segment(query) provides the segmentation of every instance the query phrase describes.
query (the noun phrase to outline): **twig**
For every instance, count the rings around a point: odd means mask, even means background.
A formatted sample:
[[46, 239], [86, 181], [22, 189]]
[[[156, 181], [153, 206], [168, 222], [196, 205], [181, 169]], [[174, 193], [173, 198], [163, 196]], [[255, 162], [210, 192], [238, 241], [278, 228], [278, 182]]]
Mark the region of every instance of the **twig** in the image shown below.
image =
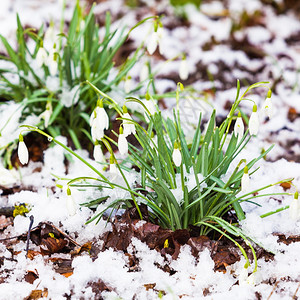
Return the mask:
[[47, 224], [54, 228], [56, 230], [62, 235], [69, 240], [75, 245], [78, 246], [82, 246], [79, 244], [73, 239], [65, 233], [58, 228], [52, 224], [45, 222], [43, 223], [46, 224]]
[[296, 295], [300, 287], [300, 283], [299, 283], [297, 288], [292, 298], [292, 299], [296, 300], [297, 298], [297, 296]]
[[32, 215], [29, 217], [30, 221], [29, 227], [27, 235], [26, 251], [26, 257], [28, 258], [29, 245], [30, 235], [30, 234], [34, 220], [34, 216]]
[[267, 299], [268, 300], [269, 300], [272, 295], [277, 287], [277, 286], [279, 283], [279, 281], [276, 281], [274, 286], [270, 294]]

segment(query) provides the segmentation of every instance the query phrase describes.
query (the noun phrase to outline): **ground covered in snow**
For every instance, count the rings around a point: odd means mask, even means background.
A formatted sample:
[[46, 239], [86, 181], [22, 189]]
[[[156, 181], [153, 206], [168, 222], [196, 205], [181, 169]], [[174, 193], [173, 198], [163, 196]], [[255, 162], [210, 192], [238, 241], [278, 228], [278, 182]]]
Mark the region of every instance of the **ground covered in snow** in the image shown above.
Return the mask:
[[[300, 59], [300, 11], [296, 1], [247, 1], [240, 0], [204, 1], [199, 11], [192, 6], [185, 7], [186, 20], [181, 12], [168, 5], [168, 1], [136, 1], [140, 4], [134, 9], [126, 6], [123, 0], [99, 1], [94, 10], [101, 24], [105, 11], [110, 10], [115, 28], [125, 25], [132, 27], [143, 18], [153, 15], [165, 15], [162, 19], [164, 30], [159, 49], [151, 57], [152, 68], [156, 73], [156, 87], [158, 95], [175, 90], [178, 81], [182, 81], [185, 86], [191, 86], [192, 96], [188, 100], [179, 102], [187, 136], [196, 125], [199, 112], [207, 119], [214, 106], [221, 121], [225, 118], [235, 98], [237, 78], [244, 90], [249, 85], [259, 81], [270, 81], [274, 109], [272, 118], [266, 118], [261, 111], [266, 91], [260, 88], [250, 97], [257, 103], [260, 119], [259, 133], [251, 141], [237, 159], [251, 160], [272, 144], [276, 145], [265, 159], [258, 162], [259, 170], [252, 175], [250, 183], [253, 190], [286, 178], [294, 178], [293, 185], [273, 185], [268, 189], [269, 193], [288, 192], [292, 195], [280, 195], [257, 198], [258, 206], [247, 203], [242, 204], [247, 216], [240, 226], [262, 247], [256, 246], [259, 266], [254, 282], [246, 282], [242, 277], [245, 261], [234, 245], [226, 244], [225, 257], [214, 257], [214, 249], [222, 249], [222, 241], [196, 240], [192, 236], [185, 237], [185, 242], [180, 242], [180, 238], [142, 221], [136, 221], [133, 214], [122, 220], [120, 216], [113, 225], [105, 220], [85, 225], [86, 221], [95, 213], [89, 209], [79, 205], [98, 196], [94, 190], [79, 191], [71, 190], [77, 206], [75, 216], [69, 216], [66, 204], [67, 195], [65, 190], [57, 187], [57, 183], [63, 185], [65, 181], [56, 179], [91, 175], [91, 171], [75, 159], [66, 168], [63, 149], [57, 145], [51, 147], [42, 139], [37, 141], [45, 149], [43, 161], [30, 161], [29, 165], [18, 170], [0, 170], [1, 199], [0, 204], [1, 208], [13, 206], [17, 203], [29, 203], [33, 209], [26, 216], [0, 217], [0, 239], [19, 237], [14, 239], [0, 241], [0, 299], [36, 299], [43, 296], [52, 299], [187, 299], [297, 299], [300, 295], [300, 242], [300, 220], [290, 219], [289, 210], [284, 210], [265, 218], [259, 216], [291, 204], [296, 187], [300, 188], [300, 86], [299, 81]], [[14, 13], [19, 12], [23, 24], [39, 27], [41, 22], [58, 21], [59, 1], [49, 1], [41, 6], [39, 1], [15, 1], [4, 0], [0, 12], [1, 34], [13, 41], [16, 26]], [[120, 55], [122, 59], [151, 34], [151, 22], [147, 22], [133, 30]], [[130, 72], [132, 88], [139, 83], [142, 66], [151, 58], [146, 55]], [[186, 55], [189, 72], [187, 80], [181, 80], [178, 73], [182, 54]], [[33, 229], [28, 254], [30, 258], [26, 258], [26, 236], [30, 222], [29, 215], [34, 217]], [[2, 138], [18, 138], [17, 125], [11, 119], [10, 130], [2, 133]], [[170, 115], [175, 100], [166, 98], [161, 105], [166, 116]], [[0, 124], [5, 124], [8, 110], [15, 111], [13, 104], [7, 107], [0, 106]], [[250, 115], [253, 103], [245, 101], [241, 105], [244, 112]], [[158, 235], [173, 241], [171, 247], [164, 247]], [[110, 95], [122, 104], [123, 95], [114, 90]], [[78, 152], [91, 163], [97, 166], [86, 151], [82, 150]], [[65, 19], [70, 19], [73, 5], [70, 0]], [[148, 232], [157, 233], [155, 242], [147, 240]], [[128, 179], [132, 184], [136, 178], [129, 171]], [[60, 137], [61, 142], [67, 143], [66, 138]], [[254, 267], [249, 267], [249, 276]]]

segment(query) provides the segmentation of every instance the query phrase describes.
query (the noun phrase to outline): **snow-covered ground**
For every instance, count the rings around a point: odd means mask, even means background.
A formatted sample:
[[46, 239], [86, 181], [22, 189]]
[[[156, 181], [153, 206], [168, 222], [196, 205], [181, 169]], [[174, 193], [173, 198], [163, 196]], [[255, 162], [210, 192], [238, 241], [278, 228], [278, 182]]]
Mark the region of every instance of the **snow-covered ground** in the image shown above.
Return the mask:
[[[266, 91], [262, 91], [250, 97], [256, 102], [260, 113], [260, 124], [258, 136], [254, 137], [239, 157], [248, 160], [257, 156], [275, 142], [275, 148], [257, 165], [261, 168], [251, 176], [251, 189], [255, 190], [262, 186], [288, 178], [294, 178], [292, 187], [287, 191], [293, 194], [296, 187], [300, 187], [300, 87], [299, 83], [300, 53], [300, 16], [289, 10], [278, 16], [270, 5], [264, 5], [258, 0], [247, 1], [235, 0], [203, 2], [200, 12], [191, 6], [185, 8], [189, 20], [184, 22], [174, 14], [173, 8], [167, 5], [168, 1], [141, 1], [142, 7], [135, 10], [124, 6], [123, 0], [101, 1], [95, 8], [95, 12], [100, 15], [110, 9], [115, 27], [123, 25], [132, 26], [143, 17], [163, 13], [164, 35], [160, 45], [163, 57], [172, 60], [175, 56], [185, 54], [189, 68], [189, 77], [183, 84], [191, 84], [200, 96], [190, 104], [195, 111], [205, 108], [204, 116], [208, 118], [210, 105], [200, 105], [204, 98], [217, 109], [217, 116], [227, 116], [226, 103], [235, 101], [236, 80], [240, 79], [244, 90], [249, 84], [259, 81], [270, 81], [273, 88], [272, 102], [274, 107], [273, 116], [269, 121], [261, 112]], [[169, 259], [169, 265], [175, 272], [171, 275], [160, 268], [165, 262], [160, 253], [150, 249], [138, 239], [134, 239], [128, 249], [129, 254], [133, 254], [139, 259], [139, 270], [130, 272], [129, 256], [120, 251], [104, 250], [93, 260], [86, 251], [72, 260], [73, 274], [67, 278], [54, 270], [52, 261], [46, 261], [44, 256], [37, 255], [31, 260], [25, 257], [25, 243], [20, 242], [7, 249], [4, 243], [0, 245], [0, 299], [20, 299], [29, 295], [32, 290], [48, 290], [48, 299], [101, 299], [88, 283], [100, 279], [110, 288], [102, 293], [103, 299], [157, 299], [160, 291], [164, 291], [161, 297], [165, 299], [297, 299], [300, 295], [300, 242], [287, 244], [278, 241], [277, 233], [287, 236], [300, 236], [300, 219], [292, 220], [287, 209], [264, 219], [259, 216], [290, 204], [294, 196], [257, 197], [258, 207], [245, 203], [246, 218], [241, 225], [248, 235], [275, 254], [274, 259], [269, 261], [262, 258], [258, 261], [259, 268], [253, 285], [245, 282], [240, 278], [245, 262], [242, 256], [240, 261], [227, 267], [226, 273], [214, 272], [214, 263], [208, 250], [202, 251], [196, 261], [188, 244], [182, 247], [178, 259]], [[90, 174], [90, 170], [75, 159], [65, 175], [63, 148], [55, 146], [45, 150], [44, 164], [31, 162], [19, 171], [0, 170], [1, 186], [19, 184], [32, 189], [1, 197], [0, 206], [9, 206], [19, 202], [33, 205], [29, 215], [34, 215], [34, 227], [40, 222], [51, 222], [72, 237], [80, 244], [96, 239], [112, 227], [104, 221], [83, 225], [93, 212], [78, 205], [95, 196], [92, 190], [83, 192], [71, 190], [77, 205], [77, 213], [70, 217], [66, 205], [67, 197], [66, 192], [56, 187], [50, 172], [60, 177], [72, 178]], [[23, 24], [39, 27], [42, 22], [59, 21], [60, 1], [48, 1], [41, 6], [39, 1], [20, 1], [6, 0], [1, 2], [0, 20], [1, 34], [13, 41], [16, 26], [15, 13], [19, 13]], [[160, 94], [176, 87], [176, 82], [180, 80], [178, 74], [181, 58], [166, 63], [156, 52], [152, 58], [153, 67], [158, 71], [156, 88]], [[0, 233], [0, 239], [28, 232], [29, 217], [17, 216], [13, 224]], [[130, 36], [137, 46], [151, 29], [151, 21], [133, 31]], [[238, 21], [243, 13], [253, 17], [247, 25], [230, 35], [232, 24]], [[144, 56], [141, 63], [136, 65], [130, 72], [133, 86], [138, 83], [141, 69], [148, 57]], [[39, 275], [32, 285], [23, 279], [30, 270]], [[251, 114], [252, 103], [247, 100], [241, 104], [245, 113]], [[274, 194], [283, 192], [282, 186], [273, 186], [267, 191]], [[69, 1], [69, 6], [65, 13], [66, 19], [70, 19], [73, 1]], [[291, 107], [296, 111], [296, 119], [288, 118]], [[174, 101], [165, 101], [168, 108], [172, 107]], [[5, 111], [1, 111], [0, 124], [5, 117]], [[88, 153], [81, 151], [81, 155], [88, 159]], [[30, 250], [40, 249], [31, 243]], [[65, 254], [65, 258], [71, 259], [70, 254]], [[163, 113], [168, 116], [170, 108]], [[273, 1], [280, 5], [284, 1]]]

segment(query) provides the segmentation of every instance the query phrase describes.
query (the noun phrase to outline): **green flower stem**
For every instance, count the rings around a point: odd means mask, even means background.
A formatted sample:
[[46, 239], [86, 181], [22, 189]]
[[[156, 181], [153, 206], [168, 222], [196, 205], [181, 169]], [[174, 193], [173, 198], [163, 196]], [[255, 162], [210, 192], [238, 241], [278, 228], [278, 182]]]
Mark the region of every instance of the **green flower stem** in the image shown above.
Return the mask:
[[95, 92], [99, 94], [103, 97], [107, 99], [113, 104], [115, 109], [118, 113], [120, 115], [122, 115], [122, 110], [120, 106], [119, 108], [119, 106], [110, 96], [98, 89], [95, 85], [90, 82], [91, 81], [86, 80], [85, 83], [89, 85], [93, 88]]
[[288, 206], [285, 206], [273, 211], [260, 215], [261, 218], [264, 218], [270, 216], [279, 212], [285, 210], [289, 208], [289, 204]]
[[93, 166], [84, 159], [79, 155], [69, 148], [62, 143], [57, 140], [50, 135], [41, 130], [36, 127], [28, 125], [22, 125], [19, 127], [23, 128], [27, 128], [27, 130], [32, 131], [38, 132], [38, 133], [47, 137], [49, 141], [52, 141], [64, 148], [64, 149], [77, 158], [81, 161], [91, 169], [107, 183], [112, 187], [113, 187], [107, 178]]
[[216, 231], [217, 231], [223, 235], [230, 240], [239, 248], [246, 260], [246, 264], [249, 265], [250, 265], [250, 262], [245, 250], [244, 249], [242, 246], [231, 237], [223, 231], [221, 230], [217, 227], [211, 224], [207, 221], [202, 221], [198, 222], [194, 225], [203, 225], [211, 228]]
[[[130, 190], [131, 192], [130, 186], [125, 175], [124, 174], [120, 166], [115, 157], [112, 149], [108, 141], [103, 138], [102, 141], [106, 147], [109, 151], [112, 156], [113, 156], [117, 167], [129, 191]], [[141, 220], [143, 219], [142, 214], [135, 198], [135, 196], [134, 194], [130, 192], [132, 199], [135, 205], [138, 212], [139, 216]]]

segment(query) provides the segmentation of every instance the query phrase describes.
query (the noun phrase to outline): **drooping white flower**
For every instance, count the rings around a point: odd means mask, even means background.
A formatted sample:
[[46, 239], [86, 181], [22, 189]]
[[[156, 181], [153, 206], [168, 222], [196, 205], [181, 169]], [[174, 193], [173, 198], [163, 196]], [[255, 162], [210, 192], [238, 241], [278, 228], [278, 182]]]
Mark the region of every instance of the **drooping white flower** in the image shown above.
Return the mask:
[[185, 58], [181, 60], [179, 68], [179, 76], [181, 80], [187, 80], [189, 75], [188, 65], [186, 60]]
[[110, 167], [109, 171], [111, 175], [112, 174], [114, 176], [118, 175], [119, 174], [118, 169], [115, 162], [115, 159], [112, 155], [110, 158]]
[[47, 63], [49, 70], [51, 76], [55, 76], [57, 74], [58, 66], [57, 57], [57, 53], [55, 52], [55, 48], [53, 48], [50, 52], [48, 57], [48, 61]]
[[294, 199], [291, 202], [289, 206], [289, 214], [290, 218], [294, 221], [297, 221], [300, 217], [300, 204], [298, 198], [298, 193], [297, 191], [294, 195]]
[[[156, 113], [156, 109], [154, 104], [152, 100], [150, 99], [147, 100], [143, 102], [147, 109], [148, 109], [150, 116], [155, 114]], [[149, 117], [148, 112], [145, 111], [144, 115], [145, 119], [145, 120], [149, 122], [150, 121]]]
[[104, 136], [104, 130], [109, 128], [109, 119], [101, 101], [100, 102], [100, 103], [95, 109], [91, 115], [90, 119], [91, 131], [92, 138], [94, 141], [99, 140], [101, 140]]
[[42, 119], [44, 119], [44, 123], [46, 129], [47, 128], [49, 124], [49, 121], [53, 111], [52, 108], [51, 102], [48, 102], [46, 106], [46, 110], [42, 113], [41, 113], [39, 117]]
[[236, 120], [234, 127], [234, 133], [237, 137], [238, 138], [237, 142], [238, 144], [241, 140], [244, 134], [244, 124], [242, 119], [240, 115], [240, 113]]
[[264, 102], [264, 106], [263, 106], [265, 114], [270, 118], [272, 118], [273, 114], [273, 106], [272, 102], [270, 98], [267, 98]]
[[67, 193], [66, 204], [69, 215], [70, 216], [74, 216], [76, 213], [76, 204], [71, 194], [70, 188], [68, 186], [67, 191]]
[[54, 29], [54, 25], [53, 22], [50, 22], [50, 26], [48, 28], [45, 33], [44, 39], [48, 42], [53, 44], [55, 42], [56, 34]]
[[47, 64], [48, 60], [48, 55], [45, 49], [43, 48], [45, 47], [40, 47], [36, 55], [36, 62], [38, 67], [40, 67], [44, 64]]
[[147, 50], [150, 55], [151, 55], [156, 51], [158, 44], [158, 37], [159, 39], [157, 32], [153, 31], [147, 43]]
[[29, 153], [27, 148], [26, 145], [23, 140], [23, 137], [20, 133], [19, 138], [18, 153], [18, 157], [21, 163], [22, 164], [24, 165], [28, 163], [29, 159]]
[[241, 179], [241, 191], [243, 192], [245, 192], [249, 189], [250, 185], [250, 180], [248, 172], [248, 168], [249, 167], [245, 166], [244, 171], [244, 173]]
[[127, 93], [127, 94], [131, 91], [132, 85], [132, 80], [131, 76], [127, 76], [126, 80], [125, 78], [124, 89], [125, 93]]
[[172, 158], [174, 163], [176, 167], [179, 167], [181, 165], [182, 161], [182, 156], [177, 142], [175, 142], [174, 147], [173, 153], [172, 154]]
[[108, 129], [109, 125], [109, 118], [104, 108], [98, 106], [96, 109], [96, 119], [98, 120], [100, 127], [104, 129]]
[[144, 64], [141, 69], [140, 71], [139, 78], [141, 82], [142, 82], [148, 79], [149, 75], [148, 65], [146, 64]]
[[4, 167], [2, 163], [0, 161], [0, 186], [8, 188], [10, 188], [12, 187], [17, 183], [19, 174], [18, 174], [17, 170], [13, 168], [9, 170], [5, 168]]
[[121, 133], [120, 135], [119, 133], [118, 144], [118, 148], [121, 155], [125, 155], [128, 154], [128, 143], [125, 135], [123, 134], [125, 133]]
[[105, 158], [101, 148], [101, 145], [97, 142], [96, 142], [94, 147], [93, 156], [95, 160], [95, 161], [100, 162], [105, 162]]
[[239, 275], [239, 285], [245, 285], [247, 283], [248, 275], [248, 269], [244, 267], [241, 271]]
[[164, 30], [162, 24], [159, 24], [158, 28], [157, 29], [158, 44], [159, 50], [159, 52], [162, 56], [164, 53], [164, 52], [163, 48], [161, 44], [162, 39], [163, 41], [164, 35]]
[[[131, 134], [136, 134], [136, 131], [134, 123], [126, 120], [124, 120], [122, 126], [123, 124], [123, 132], [126, 137]], [[132, 119], [128, 112], [125, 112], [122, 117], [125, 119], [132, 120]]]
[[257, 281], [257, 272], [258, 271], [254, 272], [249, 276], [248, 277], [246, 281], [246, 283], [250, 285], [251, 286], [255, 286]]
[[249, 129], [250, 135], [257, 135], [259, 126], [259, 119], [257, 111], [257, 107], [255, 104], [253, 107], [253, 111], [250, 117], [249, 122]]

